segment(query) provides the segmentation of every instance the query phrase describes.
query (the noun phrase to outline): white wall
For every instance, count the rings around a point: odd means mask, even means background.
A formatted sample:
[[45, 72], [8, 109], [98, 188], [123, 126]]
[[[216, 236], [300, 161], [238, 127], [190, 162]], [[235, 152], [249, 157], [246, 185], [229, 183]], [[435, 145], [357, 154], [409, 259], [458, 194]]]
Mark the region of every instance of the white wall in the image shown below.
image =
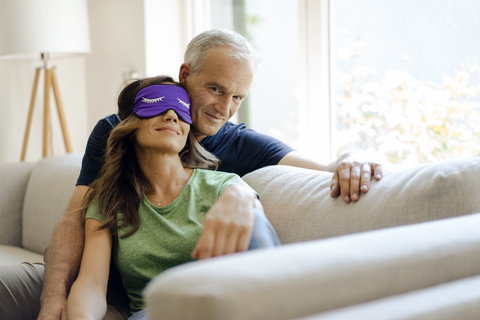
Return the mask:
[[146, 57], [146, 76], [168, 75], [178, 81], [179, 66], [183, 63], [183, 58], [186, 47], [192, 36], [191, 32], [192, 24], [184, 21], [192, 21], [191, 17], [187, 15], [191, 8], [189, 5], [189, 0], [144, 0], [145, 6], [145, 35]]
[[144, 22], [144, 0], [88, 0], [88, 11], [90, 24], [92, 53], [86, 58], [88, 117], [88, 132], [91, 132], [97, 121], [106, 116], [117, 111], [116, 99], [123, 86], [125, 73], [136, 71], [139, 77], [145, 77], [145, 45]]

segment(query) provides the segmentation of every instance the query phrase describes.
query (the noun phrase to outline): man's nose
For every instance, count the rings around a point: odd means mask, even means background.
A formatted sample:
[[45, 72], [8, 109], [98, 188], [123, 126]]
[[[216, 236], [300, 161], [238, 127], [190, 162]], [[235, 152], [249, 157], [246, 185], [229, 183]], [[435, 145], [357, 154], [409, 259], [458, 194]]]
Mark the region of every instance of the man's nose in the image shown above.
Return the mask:
[[178, 120], [178, 116], [176, 112], [172, 109], [169, 109], [163, 114], [162, 119], [164, 121], [172, 121], [176, 123]]
[[219, 97], [216, 104], [215, 105], [215, 109], [219, 112], [222, 117], [228, 117], [228, 116], [230, 113], [230, 109], [232, 101], [231, 102], [231, 97], [227, 96], [223, 96], [225, 97]]

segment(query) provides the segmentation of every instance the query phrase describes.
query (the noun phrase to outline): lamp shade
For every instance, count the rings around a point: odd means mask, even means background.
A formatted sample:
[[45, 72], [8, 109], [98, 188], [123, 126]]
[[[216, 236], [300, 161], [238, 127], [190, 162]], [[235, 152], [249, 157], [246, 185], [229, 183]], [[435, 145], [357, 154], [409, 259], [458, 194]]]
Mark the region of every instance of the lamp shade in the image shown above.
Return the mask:
[[39, 59], [41, 52], [49, 53], [51, 58], [58, 58], [81, 54], [88, 54], [90, 50], [90, 43], [86, 0], [0, 0], [0, 58], [7, 59]]

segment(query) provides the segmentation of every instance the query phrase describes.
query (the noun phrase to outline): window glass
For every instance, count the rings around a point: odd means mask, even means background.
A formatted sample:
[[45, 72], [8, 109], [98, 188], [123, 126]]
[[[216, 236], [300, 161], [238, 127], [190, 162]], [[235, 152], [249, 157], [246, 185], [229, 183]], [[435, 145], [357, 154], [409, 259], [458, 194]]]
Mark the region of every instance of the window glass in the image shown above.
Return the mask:
[[420, 0], [387, 1], [382, 0], [331, 0], [332, 83], [334, 87], [332, 100], [337, 114], [337, 133], [334, 138], [340, 153], [346, 149], [357, 148], [368, 151], [379, 161], [395, 163], [415, 163], [464, 156], [480, 155], [480, 42], [477, 34], [480, 29], [480, 1]]
[[296, 94], [298, 90], [299, 65], [298, 0], [254, 0], [234, 1], [212, 0], [211, 7], [212, 27], [233, 28], [247, 37], [258, 51], [260, 56], [260, 63], [246, 103], [242, 103], [239, 120], [247, 123], [249, 127], [259, 132], [278, 138], [295, 149], [298, 143], [298, 100]]

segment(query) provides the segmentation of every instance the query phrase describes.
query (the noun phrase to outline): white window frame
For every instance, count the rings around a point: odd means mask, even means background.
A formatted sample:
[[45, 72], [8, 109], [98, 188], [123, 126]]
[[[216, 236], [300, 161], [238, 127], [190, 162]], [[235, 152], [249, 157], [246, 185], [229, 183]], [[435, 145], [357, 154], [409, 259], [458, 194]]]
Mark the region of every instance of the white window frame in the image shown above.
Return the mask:
[[311, 158], [324, 163], [332, 161], [336, 158], [335, 144], [333, 138], [336, 127], [336, 116], [332, 101], [331, 67], [330, 24], [330, 0], [299, 0], [299, 26], [301, 78], [301, 90], [299, 107], [299, 135], [300, 145], [299, 150]]

